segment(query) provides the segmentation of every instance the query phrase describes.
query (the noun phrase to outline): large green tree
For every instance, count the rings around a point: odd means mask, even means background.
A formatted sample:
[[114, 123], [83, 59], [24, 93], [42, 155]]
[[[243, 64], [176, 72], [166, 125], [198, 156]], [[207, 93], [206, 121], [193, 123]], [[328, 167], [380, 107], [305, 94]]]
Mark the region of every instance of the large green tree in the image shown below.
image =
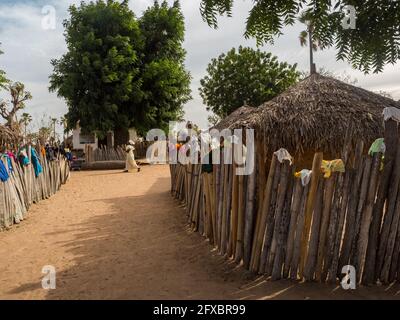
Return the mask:
[[245, 104], [256, 107], [279, 94], [298, 81], [300, 74], [296, 69], [297, 65], [292, 65], [278, 61], [277, 57], [271, 54], [245, 47], [239, 47], [239, 49], [231, 49], [228, 53], [222, 54], [217, 58], [212, 60], [207, 69], [207, 75], [199, 82], [201, 83], [200, 94], [208, 110], [220, 117], [224, 117]]
[[[366, 72], [380, 72], [386, 64], [395, 63], [400, 57], [400, 1], [386, 0], [285, 0], [279, 1], [273, 0], [255, 0], [247, 21], [245, 36], [255, 38], [259, 44], [273, 41], [274, 37], [281, 35], [283, 28], [287, 25], [293, 25], [305, 10], [312, 17], [313, 35], [324, 49], [333, 46], [337, 47], [337, 58], [341, 60], [348, 60], [354, 67]], [[216, 28], [218, 15], [231, 15], [235, 0], [202, 0], [200, 9], [203, 16], [209, 25]], [[357, 20], [355, 29], [343, 28], [342, 23], [346, 10], [346, 5], [351, 5], [355, 8]]]
[[72, 129], [79, 120], [84, 131], [95, 132], [101, 135], [112, 129], [125, 129], [133, 126], [142, 132], [154, 127], [164, 127], [169, 120], [175, 120], [181, 117], [183, 105], [188, 99], [189, 85], [189, 77], [183, 66], [184, 52], [182, 48], [184, 33], [184, 23], [178, 1], [170, 8], [165, 1], [160, 6], [157, 2], [145, 12], [139, 20], [129, 8], [127, 0], [120, 2], [113, 0], [98, 0], [70, 7], [70, 19], [65, 22], [65, 34], [68, 51], [61, 59], [53, 61], [54, 71], [51, 77], [50, 90], [57, 91], [58, 95], [66, 99], [68, 106], [67, 120], [68, 129]]
[[57, 91], [59, 96], [65, 98], [69, 108], [66, 116], [71, 130], [80, 120], [80, 126], [87, 131], [95, 131], [101, 134], [118, 127], [129, 127], [133, 114], [131, 107], [135, 97], [139, 100], [141, 96], [139, 71], [140, 63], [140, 55], [143, 45], [139, 27], [133, 12], [129, 9], [127, 1], [120, 3], [112, 0], [104, 1], [101, 0], [87, 4], [83, 1], [79, 7], [72, 5], [69, 10], [70, 19], [64, 22], [65, 30], [65, 35], [68, 51], [61, 59], [52, 61], [54, 72], [51, 76], [51, 83], [50, 90]]
[[183, 105], [191, 98], [190, 93], [190, 75], [185, 69], [184, 62], [186, 53], [183, 46], [185, 31], [184, 18], [182, 14], [179, 1], [175, 1], [171, 8], [165, 0], [160, 5], [156, 0], [154, 5], [146, 10], [143, 15], [139, 20], [139, 25], [144, 41], [144, 46], [142, 62], [142, 73], [141, 75], [144, 98], [137, 109], [137, 114], [136, 118], [141, 120], [136, 123], [136, 127], [141, 131], [147, 128], [155, 127], [167, 129], [169, 121], [178, 120], [182, 120], [184, 114], [183, 109]]

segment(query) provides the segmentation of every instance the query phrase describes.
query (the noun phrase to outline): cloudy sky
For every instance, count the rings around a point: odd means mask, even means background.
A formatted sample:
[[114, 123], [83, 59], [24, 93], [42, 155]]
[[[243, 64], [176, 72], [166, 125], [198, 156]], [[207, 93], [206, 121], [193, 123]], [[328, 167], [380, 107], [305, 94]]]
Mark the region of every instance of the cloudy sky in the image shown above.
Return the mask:
[[[63, 100], [58, 98], [55, 94], [48, 92], [48, 78], [52, 71], [50, 63], [51, 59], [58, 58], [65, 52], [66, 47], [63, 35], [62, 21], [68, 17], [68, 6], [81, 0], [0, 0], [0, 34], [1, 50], [6, 53], [0, 56], [0, 68], [6, 71], [9, 78], [15, 81], [22, 81], [31, 92], [34, 98], [28, 103], [26, 111], [32, 114], [35, 120], [33, 125], [38, 126], [40, 118], [47, 117], [59, 117], [66, 113], [66, 106]], [[199, 6], [200, 0], [181, 0], [186, 22], [186, 34], [185, 47], [187, 51], [186, 65], [194, 78], [191, 85], [193, 98], [185, 107], [187, 121], [192, 120], [202, 127], [207, 125], [207, 113], [198, 92], [199, 83], [211, 58], [218, 56], [219, 54], [239, 45], [255, 47], [255, 42], [251, 40], [245, 40], [243, 36], [245, 20], [252, 2], [248, 0], [237, 0], [232, 18], [221, 18], [218, 30], [211, 29], [203, 22], [199, 12]], [[318, 68], [322, 67], [333, 72], [340, 74], [347, 73], [353, 78], [359, 79], [357, 85], [367, 89], [377, 91], [383, 90], [389, 93], [396, 99], [400, 99], [400, 63], [394, 66], [387, 66], [382, 74], [374, 75], [365, 75], [351, 68], [348, 63], [335, 61], [335, 50], [328, 50], [316, 54], [315, 60]], [[299, 46], [298, 36], [302, 26], [297, 25], [286, 29], [283, 36], [276, 40], [274, 45], [269, 45], [261, 48], [278, 56], [280, 60], [298, 64], [301, 70], [308, 70], [308, 58], [307, 49]], [[42, 29], [43, 9], [47, 4], [56, 8], [56, 28], [52, 30], [46, 30]], [[132, 0], [130, 5], [138, 17], [151, 4], [153, 0]], [[3, 98], [5, 93], [0, 93]]]

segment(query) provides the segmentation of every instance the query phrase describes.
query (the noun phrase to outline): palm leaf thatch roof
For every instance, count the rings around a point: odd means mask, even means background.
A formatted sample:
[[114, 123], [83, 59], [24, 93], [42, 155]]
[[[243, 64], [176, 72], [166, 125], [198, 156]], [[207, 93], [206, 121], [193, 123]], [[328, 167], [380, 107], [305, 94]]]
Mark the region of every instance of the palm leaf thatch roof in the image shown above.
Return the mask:
[[248, 106], [249, 105], [244, 105], [234, 111], [226, 117], [222, 119], [219, 123], [214, 126], [213, 129], [221, 130], [225, 129], [229, 129], [232, 126], [236, 128], [241, 120], [247, 118], [248, 116], [256, 111], [256, 108]]
[[19, 137], [8, 127], [0, 124], [0, 142], [5, 143], [13, 143], [17, 141]]
[[382, 115], [384, 107], [393, 107], [400, 108], [400, 104], [391, 99], [358, 87], [353, 86], [338, 80], [318, 74], [313, 74], [273, 99], [245, 114], [229, 124], [228, 128], [247, 127], [254, 128], [258, 134], [262, 134], [268, 147], [274, 150], [282, 147], [286, 148], [295, 155], [300, 155], [312, 151], [319, 151], [328, 152], [333, 155], [339, 155], [345, 143], [346, 135], [349, 134], [350, 142], [354, 144], [362, 139], [368, 147], [376, 138], [383, 137], [384, 124]]

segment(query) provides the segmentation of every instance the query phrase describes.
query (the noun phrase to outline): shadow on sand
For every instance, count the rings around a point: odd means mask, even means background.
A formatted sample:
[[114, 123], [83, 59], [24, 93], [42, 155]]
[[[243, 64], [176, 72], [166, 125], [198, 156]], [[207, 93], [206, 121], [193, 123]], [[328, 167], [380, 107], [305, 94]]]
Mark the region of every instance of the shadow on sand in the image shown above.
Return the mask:
[[[325, 285], [313, 283], [300, 283], [293, 281], [282, 281], [272, 282], [248, 272], [226, 260], [211, 248], [206, 240], [197, 233], [192, 232], [187, 228], [185, 212], [171, 197], [168, 191], [170, 183], [168, 178], [159, 178], [146, 195], [98, 200], [107, 203], [112, 210], [104, 214], [90, 219], [81, 224], [73, 225], [75, 237], [72, 241], [62, 243], [74, 256], [75, 266], [57, 273], [57, 289], [48, 292], [46, 299], [326, 299], [399, 298], [399, 286], [360, 288], [356, 291], [348, 292], [335, 285]], [[14, 289], [12, 293], [19, 293], [37, 289], [41, 283], [30, 283]], [[72, 232], [70, 226], [59, 232]]]

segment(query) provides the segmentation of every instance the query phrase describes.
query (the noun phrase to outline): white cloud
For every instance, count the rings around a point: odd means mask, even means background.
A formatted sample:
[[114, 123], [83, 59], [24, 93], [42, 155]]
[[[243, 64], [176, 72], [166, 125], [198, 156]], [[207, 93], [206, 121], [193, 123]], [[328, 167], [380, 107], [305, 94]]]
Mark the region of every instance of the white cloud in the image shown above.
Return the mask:
[[[50, 116], [60, 116], [68, 110], [63, 100], [48, 92], [48, 76], [52, 73], [51, 59], [60, 57], [66, 50], [63, 34], [62, 20], [68, 16], [67, 10], [70, 4], [79, 4], [81, 0], [27, 0], [23, 1], [8, 1], [0, 3], [0, 38], [2, 43], [1, 49], [6, 53], [0, 57], [0, 68], [6, 70], [10, 79], [24, 82], [35, 98], [27, 105], [27, 111], [38, 117], [45, 113]], [[202, 20], [199, 10], [200, 0], [181, 0], [186, 26], [186, 37], [184, 45], [187, 51], [186, 65], [193, 77], [192, 85], [193, 99], [185, 106], [186, 118], [192, 120], [203, 127], [207, 125], [207, 113], [198, 93], [199, 81], [204, 76], [207, 65], [212, 58], [232, 48], [240, 45], [256, 47], [254, 40], [247, 40], [243, 38], [245, 20], [252, 2], [236, 1], [232, 19], [224, 17], [219, 19], [219, 28], [215, 30], [211, 28]], [[395, 98], [400, 99], [400, 65], [386, 67], [383, 73], [364, 76], [361, 72], [352, 69], [347, 62], [336, 62], [334, 49], [316, 53], [315, 59], [318, 67], [323, 67], [331, 71], [339, 73], [345, 72], [358, 79], [358, 85], [371, 90], [383, 90], [392, 94]], [[307, 49], [300, 47], [298, 37], [301, 27], [297, 25], [285, 29], [284, 35], [276, 40], [274, 45], [268, 45], [262, 48], [278, 56], [280, 60], [298, 64], [300, 69], [308, 70], [308, 58]], [[41, 29], [42, 6], [47, 4], [54, 5], [57, 13], [57, 30], [45, 30]], [[154, 1], [148, 0], [136, 0], [131, 2], [131, 7], [138, 17]]]

